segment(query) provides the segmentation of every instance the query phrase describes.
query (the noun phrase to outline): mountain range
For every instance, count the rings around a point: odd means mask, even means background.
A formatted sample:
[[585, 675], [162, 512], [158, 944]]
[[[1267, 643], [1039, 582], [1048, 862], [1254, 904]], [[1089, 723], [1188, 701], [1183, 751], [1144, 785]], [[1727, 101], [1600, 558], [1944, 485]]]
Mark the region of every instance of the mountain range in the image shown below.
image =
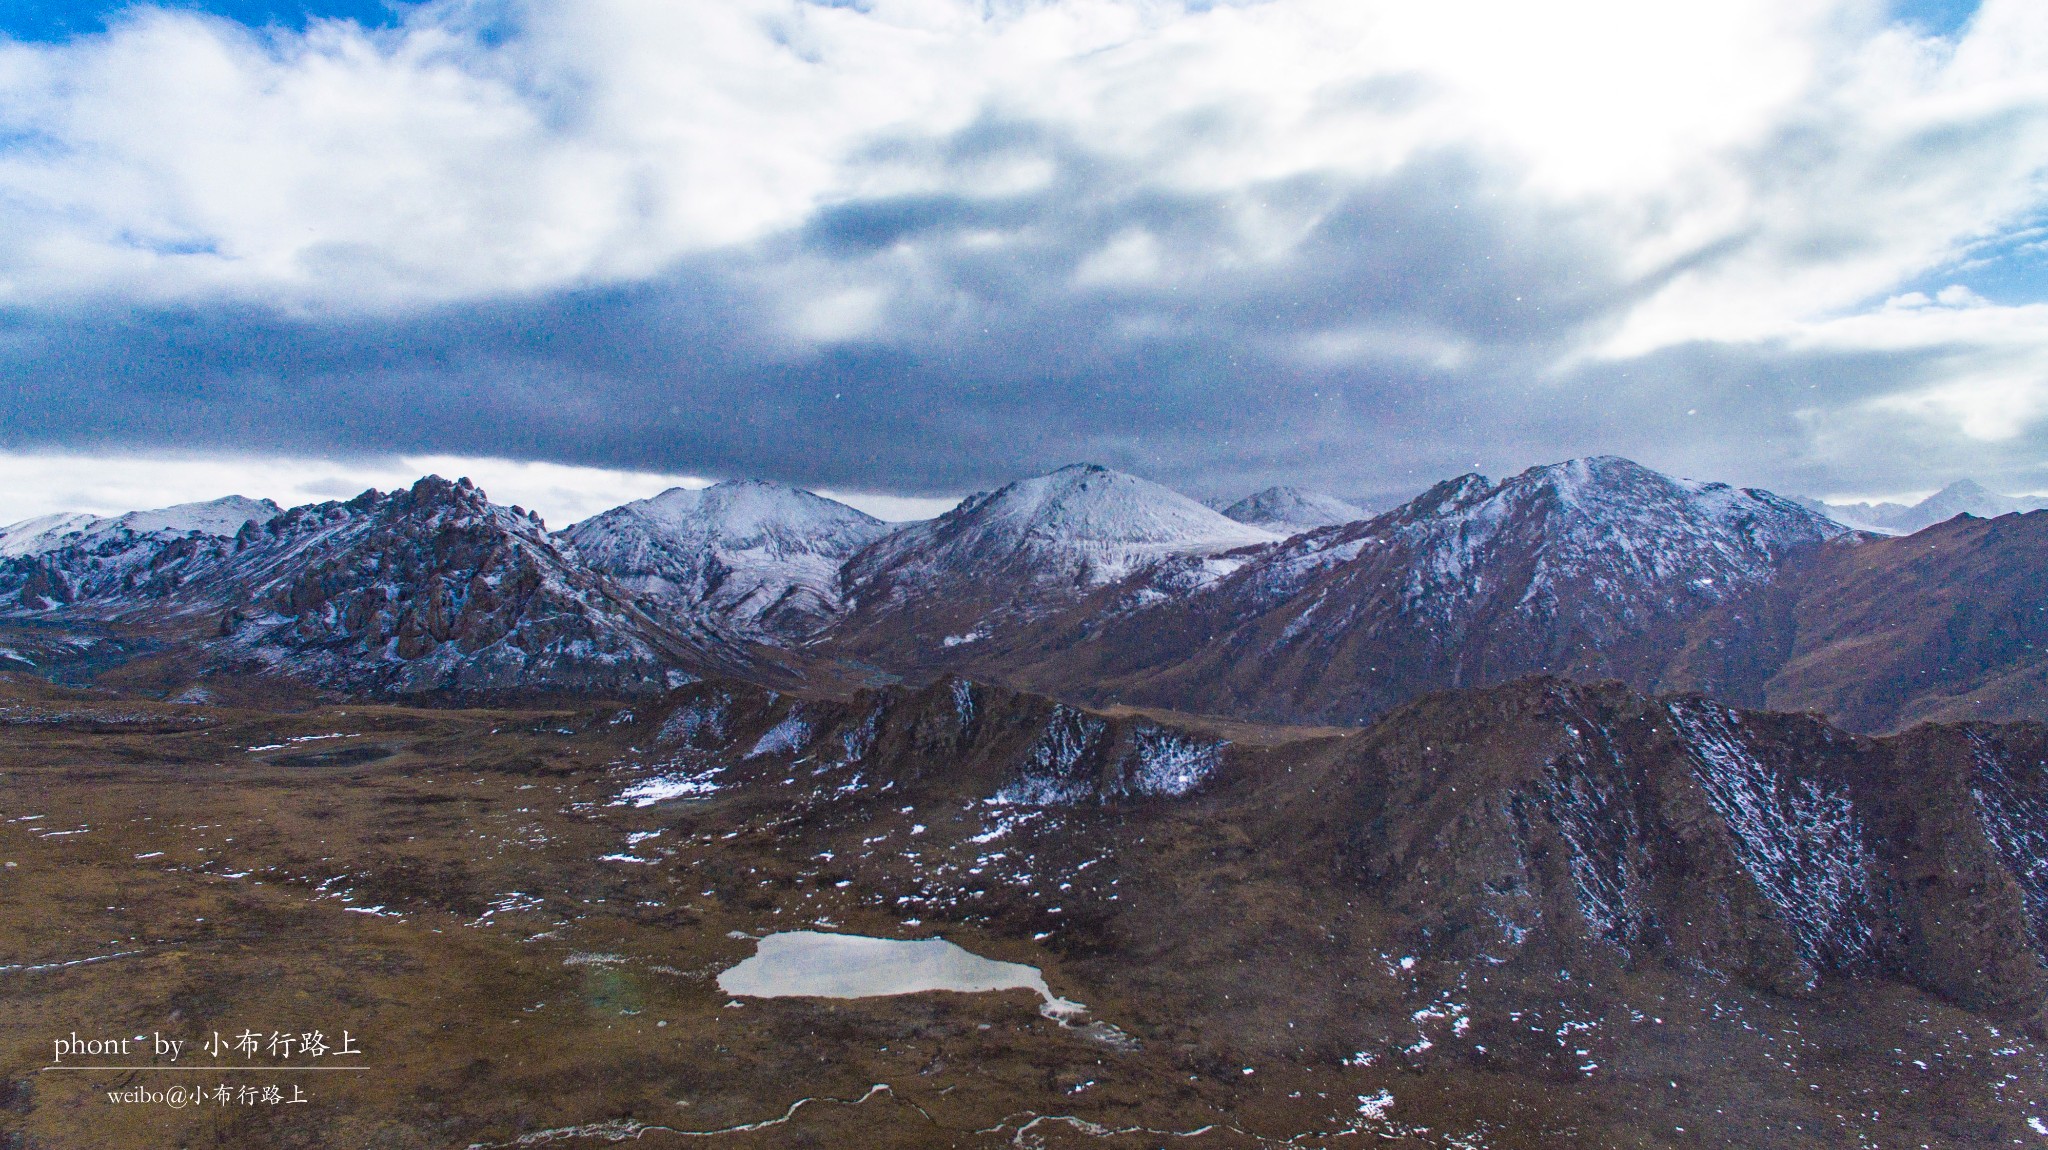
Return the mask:
[[1808, 505], [1852, 527], [1889, 534], [1908, 534], [1964, 514], [1984, 518], [2048, 508], [2048, 498], [2006, 496], [1991, 492], [1971, 479], [1957, 480], [1913, 505], [1892, 502], [1831, 504], [1813, 503]]
[[0, 611], [17, 618], [94, 621], [201, 652], [207, 669], [254, 671], [341, 690], [409, 694], [550, 690], [637, 694], [665, 690], [709, 671], [781, 678], [774, 655], [681, 613], [655, 619], [615, 582], [572, 560], [531, 513], [494, 505], [469, 482], [427, 477], [408, 490], [289, 509], [233, 498], [34, 533], [8, 528], [23, 544], [0, 572]]
[[1075, 465], [969, 497], [938, 519], [893, 526], [810, 492], [751, 480], [667, 491], [549, 534], [534, 515], [496, 506], [470, 484], [427, 478], [408, 491], [290, 509], [239, 497], [111, 518], [48, 517], [0, 530], [0, 616], [110, 626], [201, 650], [205, 667], [256, 669], [328, 688], [406, 693], [497, 690], [656, 693], [692, 675], [737, 674], [782, 687], [820, 691], [963, 672], [1097, 705], [1132, 704], [1271, 722], [1359, 725], [1431, 690], [1503, 683], [1530, 674], [1621, 680], [1643, 691], [1698, 690], [1743, 706], [1819, 710], [1853, 729], [1882, 732], [1927, 719], [2045, 717], [2041, 541], [2048, 515], [1961, 516], [1912, 536], [1884, 538], [1763, 490], [1672, 478], [1615, 456], [1536, 467], [1508, 479], [1456, 476], [1385, 514], [1302, 527], [1358, 510], [1333, 499], [1273, 488], [1218, 512], [1163, 486], [1095, 465]]

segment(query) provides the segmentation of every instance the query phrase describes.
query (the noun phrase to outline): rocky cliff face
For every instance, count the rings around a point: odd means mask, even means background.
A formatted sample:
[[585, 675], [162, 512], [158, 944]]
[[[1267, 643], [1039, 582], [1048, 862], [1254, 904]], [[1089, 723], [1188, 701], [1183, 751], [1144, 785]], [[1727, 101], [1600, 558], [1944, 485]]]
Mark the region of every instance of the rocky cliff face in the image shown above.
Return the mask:
[[1624, 961], [1648, 955], [1734, 975], [1778, 992], [1804, 993], [1825, 977], [1894, 976], [1959, 1003], [2040, 1029], [2047, 985], [2029, 886], [2038, 884], [2038, 846], [2001, 813], [2036, 810], [2047, 777], [2041, 728], [1926, 728], [1887, 740], [1862, 740], [1809, 717], [1739, 711], [1698, 697], [1647, 698], [1619, 688], [1536, 680], [1487, 691], [1433, 697], [1390, 715], [1370, 731], [1362, 760], [1385, 786], [1363, 788], [1341, 834], [1372, 885], [1414, 914], [1418, 930], [1473, 955], [1507, 953], [1549, 926]]

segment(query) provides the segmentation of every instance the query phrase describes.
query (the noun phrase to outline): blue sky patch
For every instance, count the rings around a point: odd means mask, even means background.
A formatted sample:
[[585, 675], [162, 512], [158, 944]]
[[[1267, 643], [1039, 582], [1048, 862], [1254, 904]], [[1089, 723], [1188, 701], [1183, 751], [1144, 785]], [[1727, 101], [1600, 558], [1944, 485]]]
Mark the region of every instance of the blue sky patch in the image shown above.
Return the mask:
[[[407, 5], [379, 0], [164, 0], [155, 7], [206, 12], [254, 27], [281, 27], [301, 31], [310, 20], [324, 18], [350, 19], [368, 27], [386, 27], [398, 24]], [[129, 0], [8, 0], [0, 5], [0, 33], [17, 40], [50, 42], [103, 32], [121, 13], [138, 5]]]
[[1894, 7], [1896, 18], [1934, 35], [1947, 36], [1956, 34], [1979, 8], [1979, 0], [1898, 0]]

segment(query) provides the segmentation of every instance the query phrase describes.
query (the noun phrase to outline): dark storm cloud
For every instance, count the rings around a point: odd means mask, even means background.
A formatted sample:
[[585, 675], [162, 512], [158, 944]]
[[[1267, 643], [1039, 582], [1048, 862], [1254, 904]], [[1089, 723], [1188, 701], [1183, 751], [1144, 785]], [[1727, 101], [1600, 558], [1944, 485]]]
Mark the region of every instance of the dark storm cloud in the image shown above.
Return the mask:
[[[0, 316], [0, 448], [487, 455], [656, 471], [759, 476], [844, 489], [950, 494], [1084, 458], [1126, 468], [1208, 495], [1290, 480], [1350, 493], [1406, 489], [1470, 468], [1497, 473], [1572, 455], [1619, 451], [1671, 470], [1810, 491], [1932, 486], [1967, 466], [1985, 480], [2029, 481], [2040, 435], [1957, 435], [1957, 416], [1882, 401], [1986, 374], [1989, 351], [1965, 339], [1880, 348], [1781, 333], [1716, 338], [1720, 309], [1846, 262], [1883, 262], [1902, 210], [1968, 200], [1954, 185], [2013, 168], [2034, 110], [2008, 101], [1883, 137], [1855, 103], [1816, 101], [1730, 153], [1731, 223], [1684, 229], [1658, 216], [1686, 211], [1685, 196], [1542, 193], [1529, 161], [1490, 137], [1449, 135], [1377, 167], [1331, 154], [1252, 177], [1276, 119], [1228, 84], [1183, 103], [1162, 98], [1209, 76], [1183, 65], [1125, 72], [1102, 73], [1160, 97], [1140, 141], [1117, 135], [1114, 98], [1082, 115], [1033, 115], [1031, 100], [991, 100], [961, 128], [935, 132], [915, 117], [856, 132], [819, 207], [723, 246], [662, 238], [655, 273], [586, 273], [571, 259], [519, 289], [474, 286], [522, 267], [505, 237], [573, 235], [584, 216], [515, 198], [483, 201], [484, 242], [473, 264], [461, 243], [415, 254], [411, 228], [437, 218], [375, 215], [301, 250], [260, 229], [217, 248], [205, 274], [243, 275], [227, 250], [290, 251], [277, 285], [304, 268], [326, 269], [283, 305], [232, 304], [164, 262], [165, 291], [60, 291]], [[541, 157], [579, 126], [608, 126], [612, 52], [521, 61], [553, 40], [470, 43], [475, 75], [534, 73], [548, 132], [519, 146]], [[1301, 140], [1338, 121], [1395, 125], [1453, 98], [1458, 69], [1441, 60], [1335, 78], [1317, 89]], [[1589, 355], [1670, 292], [1706, 282], [1699, 324], [1618, 359]], [[646, 174], [632, 227], [715, 216], [659, 213], [692, 185]], [[870, 35], [867, 25], [817, 25], [763, 42], [763, 67], [812, 51], [804, 36]], [[181, 60], [208, 36], [162, 20], [134, 32]], [[443, 184], [392, 185], [425, 203], [493, 184], [458, 166]], [[486, 108], [498, 140], [531, 126], [480, 95], [447, 122]], [[134, 244], [159, 253], [206, 242], [173, 230]], [[419, 17], [461, 41], [468, 24], [432, 6]], [[425, 138], [424, 156], [468, 141], [466, 128]], [[868, 40], [848, 40], [831, 57], [850, 75]], [[496, 181], [509, 152], [473, 161]], [[30, 124], [68, 139], [62, 118]]]
[[[1164, 196], [1110, 162], [1016, 129], [1003, 146], [1036, 148], [1058, 164], [1059, 178], [1029, 195], [899, 197], [842, 203], [750, 251], [692, 263], [648, 284], [451, 308], [400, 318], [303, 320], [256, 308], [110, 309], [10, 316], [0, 334], [0, 370], [18, 383], [0, 401], [6, 447], [140, 445], [291, 453], [454, 452], [926, 493], [961, 491], [1085, 457], [1132, 469], [1207, 494], [1288, 478], [1353, 492], [1413, 486], [1472, 466], [1498, 471], [1583, 452], [1624, 451], [1663, 466], [1809, 489], [1858, 471], [1857, 460], [1816, 456], [1807, 411], [1823, 419], [1914, 376], [1911, 359], [1693, 347], [1555, 374], [1544, 367], [1645, 290], [1620, 275], [1594, 220], [1532, 210], [1473, 158], [1442, 153], [1366, 185], [1299, 180], [1253, 190], [1260, 211], [1302, 228], [1280, 256], [1228, 261], [1247, 196]], [[892, 285], [897, 298], [881, 327], [862, 339], [794, 349], [776, 335], [760, 278], [795, 268], [847, 271]], [[1120, 235], [1152, 236], [1160, 274], [1130, 282], [1076, 283], [1076, 272]], [[984, 147], [999, 134], [982, 124], [960, 148]]]
[[[1302, 465], [1304, 450], [1349, 486], [1384, 480], [1364, 444], [1454, 420], [1459, 440], [1488, 430], [1457, 410], [1476, 387], [1502, 387], [1517, 357], [1539, 358], [1598, 315], [1618, 288], [1561, 221], [1517, 217], [1473, 164], [1450, 156], [1415, 165], [1376, 185], [1346, 188], [1305, 181], [1258, 190], [1266, 210], [1313, 222], [1285, 255], [1250, 268], [1217, 270], [1217, 247], [1228, 242], [1235, 202], [1159, 195], [1105, 161], [1061, 155], [1061, 178], [1028, 196], [895, 198], [842, 204], [744, 256], [694, 264], [651, 284], [454, 308], [403, 318], [307, 321], [252, 308], [125, 309], [11, 317], [0, 357], [19, 386], [0, 402], [9, 447], [111, 443], [315, 453], [436, 450], [926, 491], [956, 490], [1086, 456], [1224, 490], [1252, 470]], [[776, 339], [755, 278], [765, 270], [825, 265], [891, 281], [901, 294], [883, 329], [859, 340], [794, 351]], [[1332, 328], [1420, 331], [1469, 350], [1472, 366], [1451, 371], [1404, 361], [1304, 362], [1293, 346]], [[1135, 228], [1157, 238], [1171, 282], [1076, 286], [1074, 274], [1092, 252]]]

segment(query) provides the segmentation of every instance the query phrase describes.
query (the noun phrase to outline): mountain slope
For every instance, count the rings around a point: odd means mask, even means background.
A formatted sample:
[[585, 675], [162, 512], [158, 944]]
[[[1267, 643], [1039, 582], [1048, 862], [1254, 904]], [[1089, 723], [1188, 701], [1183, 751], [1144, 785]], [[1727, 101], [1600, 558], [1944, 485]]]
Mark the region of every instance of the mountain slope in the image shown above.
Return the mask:
[[1055, 621], [1020, 643], [1002, 669], [1038, 687], [1109, 699], [1283, 721], [1360, 722], [1431, 689], [1492, 683], [1540, 671], [1654, 683], [1689, 622], [1747, 588], [1769, 583], [1787, 558], [1825, 541], [1850, 537], [1848, 528], [1767, 492], [1673, 479], [1621, 458], [1602, 457], [1536, 468], [1497, 484], [1475, 475], [1446, 481], [1396, 511], [1363, 522], [1314, 531], [1254, 554], [1239, 569], [1204, 589], [1155, 598], [1123, 588], [1076, 621]]
[[1222, 509], [1222, 514], [1235, 521], [1289, 535], [1311, 529], [1363, 520], [1372, 517], [1369, 511], [1328, 495], [1289, 486], [1275, 486], [1255, 493]]
[[1922, 721], [2048, 718], [2048, 510], [1985, 519], [1958, 516], [1909, 536], [1817, 549], [1789, 567], [1777, 584], [1753, 589], [1700, 622], [1665, 678], [1674, 686], [1705, 691], [1740, 704], [1822, 712], [1854, 730], [1882, 731]]
[[759, 481], [727, 481], [702, 490], [675, 489], [607, 511], [556, 534], [580, 561], [638, 596], [662, 614], [708, 620], [740, 634], [793, 642], [814, 633], [838, 613], [838, 569], [857, 551], [890, 532], [888, 525], [852, 508], [801, 490]]
[[951, 650], [995, 638], [1075, 604], [1100, 589], [1165, 566], [1196, 573], [1197, 578], [1218, 576], [1236, 563], [1213, 559], [1230, 551], [1275, 542], [1275, 534], [1235, 522], [1161, 485], [1094, 465], [1075, 465], [969, 498], [942, 517], [901, 529], [857, 554], [841, 573], [841, 587], [850, 615], [829, 636], [830, 647], [905, 670], [944, 665]]
[[211, 664], [244, 666], [341, 689], [378, 692], [549, 690], [631, 693], [657, 692], [702, 670], [721, 670], [786, 679], [785, 669], [757, 652], [704, 630], [662, 626], [638, 610], [623, 593], [561, 556], [537, 519], [493, 504], [466, 480], [454, 483], [429, 476], [402, 493], [367, 492], [350, 501], [297, 507], [262, 524], [249, 521], [231, 539], [195, 533], [171, 538], [125, 532], [11, 561], [0, 571], [0, 611], [113, 622], [199, 643]]

